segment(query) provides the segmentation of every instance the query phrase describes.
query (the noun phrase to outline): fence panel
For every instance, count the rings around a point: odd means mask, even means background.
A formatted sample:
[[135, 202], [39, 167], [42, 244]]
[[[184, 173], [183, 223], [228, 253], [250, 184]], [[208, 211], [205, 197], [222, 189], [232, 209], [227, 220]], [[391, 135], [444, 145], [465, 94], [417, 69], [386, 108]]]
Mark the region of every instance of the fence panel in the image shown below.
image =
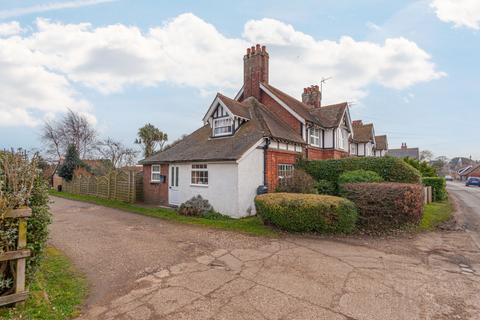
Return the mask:
[[70, 182], [63, 181], [62, 188], [65, 192], [95, 196], [107, 199], [113, 199], [132, 203], [143, 199], [143, 173], [129, 170], [121, 170], [119, 171], [112, 172], [104, 176], [99, 177], [89, 176], [91, 177], [81, 176], [74, 177]]

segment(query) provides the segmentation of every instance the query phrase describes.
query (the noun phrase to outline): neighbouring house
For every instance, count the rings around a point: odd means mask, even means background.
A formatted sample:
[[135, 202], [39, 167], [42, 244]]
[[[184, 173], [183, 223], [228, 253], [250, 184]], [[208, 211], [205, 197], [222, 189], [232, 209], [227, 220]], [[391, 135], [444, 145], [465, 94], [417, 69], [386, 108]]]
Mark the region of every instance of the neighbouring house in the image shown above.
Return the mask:
[[218, 93], [209, 107], [203, 118], [203, 126], [165, 150], [140, 161], [143, 166], [144, 176], [144, 200], [151, 204], [177, 206], [194, 196], [200, 195], [208, 200], [216, 210], [233, 217], [241, 217], [255, 214], [254, 198], [259, 187], [265, 186], [272, 192], [281, 180], [289, 177], [292, 173], [296, 162], [299, 158], [318, 159], [340, 158], [349, 156], [349, 141], [353, 131], [347, 102], [323, 106], [321, 102], [321, 93], [318, 86], [311, 86], [303, 90], [302, 102], [274, 87], [269, 82], [269, 55], [264, 45], [248, 48], [244, 58], [244, 84], [234, 99], [230, 98]]
[[378, 135], [380, 136], [375, 136], [375, 141], [374, 156], [378, 157], [382, 157], [387, 155], [388, 147], [388, 140], [386, 135]]
[[406, 143], [402, 143], [401, 148], [399, 149], [389, 149], [387, 153], [388, 156], [390, 156], [398, 158], [411, 158], [419, 160], [420, 159], [419, 152], [419, 148], [408, 148]]
[[471, 165], [458, 171], [458, 173], [459, 179], [463, 181], [468, 179], [470, 177], [480, 177], [480, 165]]
[[354, 156], [361, 156], [359, 157], [368, 156], [375, 156], [375, 152], [376, 144], [374, 127], [372, 123], [367, 124], [363, 124], [363, 120], [356, 120], [352, 122], [353, 135], [350, 141], [350, 154]]

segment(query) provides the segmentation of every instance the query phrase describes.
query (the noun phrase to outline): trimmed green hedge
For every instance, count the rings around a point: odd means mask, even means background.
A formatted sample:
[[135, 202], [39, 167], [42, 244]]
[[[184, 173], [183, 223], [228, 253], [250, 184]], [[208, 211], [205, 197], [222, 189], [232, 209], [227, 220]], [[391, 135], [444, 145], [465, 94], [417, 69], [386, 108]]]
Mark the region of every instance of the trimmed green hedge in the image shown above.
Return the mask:
[[442, 201], [446, 199], [447, 197], [446, 185], [446, 181], [445, 178], [441, 177], [423, 177], [422, 180], [423, 185], [432, 187], [433, 201]]
[[317, 180], [326, 180], [331, 182], [337, 184], [339, 178], [344, 172], [358, 170], [366, 170], [375, 172], [387, 182], [412, 183], [421, 183], [421, 174], [414, 168], [400, 159], [389, 157], [381, 157], [377, 158], [371, 157], [351, 157], [342, 159], [330, 160], [300, 161], [297, 166], [303, 169], [309, 174]]
[[255, 200], [258, 215], [260, 216], [264, 223], [272, 225], [287, 231], [302, 232], [335, 233], [349, 233], [355, 228], [355, 224], [357, 220], [357, 212], [354, 204], [349, 200], [338, 197], [324, 195], [308, 194], [282, 193], [271, 193], [257, 196]]
[[375, 182], [382, 182], [384, 181], [382, 177], [380, 175], [373, 171], [361, 170], [355, 170], [353, 171], [349, 171], [345, 172], [339, 177], [338, 184], [352, 183]]
[[342, 195], [353, 202], [357, 206], [359, 217], [358, 224], [361, 229], [368, 230], [383, 231], [389, 229], [394, 229], [408, 223], [417, 223], [421, 220], [423, 212], [423, 186], [419, 184], [389, 183], [351, 183], [342, 185]]

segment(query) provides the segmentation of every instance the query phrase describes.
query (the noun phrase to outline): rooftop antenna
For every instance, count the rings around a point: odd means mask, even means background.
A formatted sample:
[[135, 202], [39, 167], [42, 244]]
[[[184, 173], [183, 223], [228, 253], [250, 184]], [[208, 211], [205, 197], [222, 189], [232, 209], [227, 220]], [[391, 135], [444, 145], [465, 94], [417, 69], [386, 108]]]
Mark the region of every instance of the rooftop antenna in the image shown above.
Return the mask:
[[357, 104], [357, 101], [353, 100], [351, 101], [347, 101], [347, 105], [350, 107]]
[[321, 104], [321, 100], [323, 96], [323, 86], [325, 82], [333, 78], [331, 77], [325, 77], [327, 78], [322, 77], [320, 83], [320, 106]]

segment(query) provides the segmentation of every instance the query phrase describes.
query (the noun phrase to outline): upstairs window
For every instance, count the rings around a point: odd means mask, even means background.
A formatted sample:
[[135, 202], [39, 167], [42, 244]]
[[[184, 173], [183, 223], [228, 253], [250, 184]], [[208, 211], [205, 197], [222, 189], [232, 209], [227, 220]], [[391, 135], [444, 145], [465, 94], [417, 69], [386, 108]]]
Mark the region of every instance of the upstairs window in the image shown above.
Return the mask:
[[192, 165], [191, 178], [191, 184], [194, 185], [199, 185], [208, 186], [208, 171], [207, 164], [194, 164]]
[[321, 131], [320, 129], [312, 128], [310, 129], [309, 130], [309, 144], [319, 147], [320, 147], [320, 137]]
[[229, 117], [224, 117], [226, 118], [214, 119], [213, 126], [213, 130], [214, 136], [218, 136], [229, 135], [232, 133], [232, 119]]

